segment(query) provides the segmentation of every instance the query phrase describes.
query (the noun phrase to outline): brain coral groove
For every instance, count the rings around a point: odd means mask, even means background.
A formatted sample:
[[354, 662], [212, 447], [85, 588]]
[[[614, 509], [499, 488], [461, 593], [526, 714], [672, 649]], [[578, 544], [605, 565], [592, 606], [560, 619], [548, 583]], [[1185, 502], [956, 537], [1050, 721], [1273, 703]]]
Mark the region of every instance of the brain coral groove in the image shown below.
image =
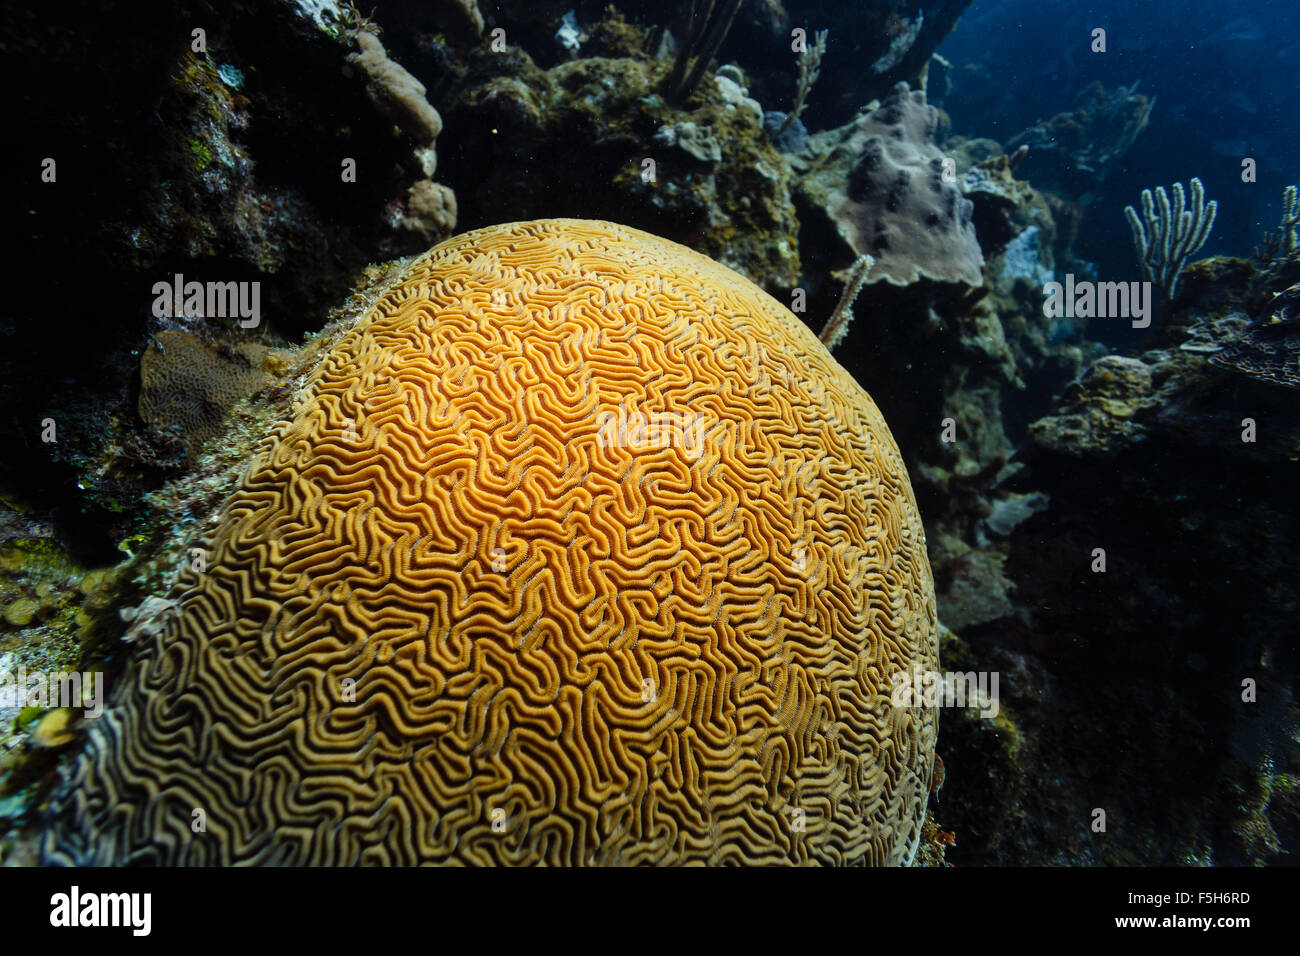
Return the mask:
[[874, 403], [794, 316], [743, 278], [684, 247], [608, 222], [550, 220], [485, 228], [442, 243], [417, 260], [320, 363], [284, 424], [265, 442], [219, 517], [204, 573], [184, 572], [166, 625], [141, 636], [107, 713], [89, 724], [86, 747], [57, 801], [44, 852], [52, 862], [115, 863], [889, 863], [908, 862], [917, 847], [932, 768], [937, 712], [890, 705], [892, 674], [937, 666], [934, 599], [922, 528], [901, 457]]

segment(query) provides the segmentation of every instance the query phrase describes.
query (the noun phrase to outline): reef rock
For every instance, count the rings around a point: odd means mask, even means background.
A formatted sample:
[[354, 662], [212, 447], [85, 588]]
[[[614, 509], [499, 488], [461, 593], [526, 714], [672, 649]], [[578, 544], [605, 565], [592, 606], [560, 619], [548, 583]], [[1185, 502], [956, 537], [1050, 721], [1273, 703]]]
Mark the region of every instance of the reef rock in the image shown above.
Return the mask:
[[[361, 31], [355, 37], [361, 52], [348, 55], [346, 62], [360, 70], [364, 78], [366, 95], [379, 111], [410, 137], [413, 144], [413, 157], [426, 178], [432, 176], [436, 169], [436, 140], [442, 129], [442, 117], [427, 100], [425, 86], [399, 64], [391, 60], [379, 39], [372, 33]], [[406, 206], [394, 219], [396, 225], [419, 236], [425, 243], [450, 234], [456, 226], [456, 200], [450, 189], [427, 178], [419, 180], [409, 188]]]
[[[1033, 226], [1045, 233], [1046, 248], [1050, 249], [1055, 230], [1045, 199], [1027, 182], [1015, 176], [1017, 162], [1025, 153], [1020, 153], [1013, 158], [999, 152], [972, 164], [961, 172], [959, 182], [962, 193], [972, 202], [972, 220], [985, 257], [989, 258], [1003, 249], [1026, 228]], [[990, 141], [969, 141], [968, 145], [977, 149], [979, 145]], [[958, 158], [954, 163], [961, 171], [961, 162]]]
[[562, 63], [544, 71], [521, 49], [497, 54], [483, 47], [468, 55], [463, 77], [447, 91], [446, 116], [456, 130], [456, 172], [447, 171], [448, 182], [456, 191], [464, 227], [574, 213], [607, 217], [679, 241], [730, 266], [774, 294], [784, 296], [799, 280], [798, 225], [791, 197], [792, 173], [763, 130], [760, 110], [746, 106], [734, 67], [719, 81], [708, 75], [686, 109], [669, 107], [660, 93], [661, 66], [645, 59], [592, 57]]
[[[1071, 808], [1049, 815], [991, 803], [966, 820], [958, 813], [945, 822], [985, 829], [990, 818], [1001, 818], [1000, 844], [981, 842], [967, 862], [1036, 861], [1063, 863], [1244, 865], [1277, 862], [1297, 849], [1292, 790], [1300, 715], [1289, 693], [1298, 668], [1293, 625], [1300, 608], [1300, 585], [1294, 572], [1294, 542], [1300, 535], [1293, 494], [1300, 451], [1300, 393], [1212, 364], [1219, 349], [1253, 326], [1244, 305], [1254, 294], [1240, 260], [1220, 260], [1197, 270], [1215, 283], [1190, 282], [1146, 351], [1136, 356], [1103, 356], [1066, 390], [1056, 409], [1031, 425], [1028, 442], [1015, 458], [1024, 468], [1006, 484], [1012, 492], [1051, 491], [1045, 508], [1007, 527], [1005, 575], [1014, 585], [1017, 614], [982, 631], [977, 668], [1002, 667], [1010, 654], [1025, 655], [1052, 674], [1042, 701], [1031, 710], [1014, 680], [1004, 682], [1027, 742], [1038, 750], [1036, 804]], [[1124, 841], [1097, 841], [1082, 823], [1095, 805], [1125, 823]], [[1069, 750], [1043, 743], [1069, 738]], [[1242, 697], [1247, 678], [1258, 698]]]
[[1056, 411], [1030, 425], [1029, 436], [1035, 447], [1074, 458], [1115, 456], [1154, 439], [1188, 448], [1217, 449], [1232, 448], [1237, 457], [1258, 460], [1282, 460], [1300, 456], [1300, 424], [1275, 417], [1270, 427], [1248, 431], [1247, 418], [1256, 423], [1267, 408], [1273, 416], [1283, 415], [1281, 409], [1299, 401], [1290, 390], [1276, 389], [1278, 396], [1271, 396], [1269, 384], [1242, 381], [1254, 396], [1253, 407], [1229, 400], [1237, 378], [1209, 361], [1217, 352], [1215, 342], [1236, 343], [1251, 328], [1251, 320], [1238, 312], [1215, 317], [1208, 316], [1187, 328], [1181, 347], [1151, 350], [1138, 357], [1106, 356], [1097, 360], [1065, 393]]

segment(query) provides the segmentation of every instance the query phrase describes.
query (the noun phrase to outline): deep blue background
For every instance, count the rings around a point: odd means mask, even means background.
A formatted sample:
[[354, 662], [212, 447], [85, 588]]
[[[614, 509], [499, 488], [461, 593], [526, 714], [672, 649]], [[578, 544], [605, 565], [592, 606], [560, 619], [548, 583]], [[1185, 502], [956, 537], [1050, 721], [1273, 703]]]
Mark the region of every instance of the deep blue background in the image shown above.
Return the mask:
[[[1200, 254], [1249, 255], [1264, 234], [1278, 226], [1283, 188], [1300, 180], [1300, 4], [1292, 0], [1244, 3], [1231, 0], [1186, 0], [1154, 2], [1127, 0], [976, 0], [938, 51], [956, 64], [982, 60], [1006, 86], [1005, 95], [979, 116], [952, 111], [954, 132], [1006, 141], [1038, 120], [1068, 109], [1079, 90], [1096, 79], [1108, 88], [1140, 81], [1139, 91], [1157, 97], [1148, 127], [1105, 183], [1089, 213], [1075, 251], [1117, 277], [1135, 271], [1123, 205], [1137, 203], [1141, 189], [1201, 177], [1208, 197], [1219, 201], [1217, 225]], [[1257, 159], [1257, 183], [1241, 182], [1241, 160], [1245, 155]], [[1107, 53], [1094, 55], [1090, 49], [1093, 27], [1107, 30]]]

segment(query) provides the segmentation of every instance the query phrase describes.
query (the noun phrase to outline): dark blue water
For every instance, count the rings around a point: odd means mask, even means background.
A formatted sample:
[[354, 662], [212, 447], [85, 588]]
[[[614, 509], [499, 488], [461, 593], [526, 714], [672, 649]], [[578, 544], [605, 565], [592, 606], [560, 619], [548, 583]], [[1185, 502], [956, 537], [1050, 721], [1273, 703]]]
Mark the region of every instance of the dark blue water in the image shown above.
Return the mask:
[[[1228, 0], [1170, 0], [1145, 4], [1124, 0], [976, 0], [939, 51], [956, 64], [981, 60], [1005, 86], [1005, 93], [977, 113], [952, 111], [954, 132], [1006, 140], [1037, 121], [1069, 108], [1078, 90], [1098, 79], [1108, 88], [1140, 82], [1139, 91], [1157, 98], [1148, 127], [1103, 186], [1077, 250], [1107, 271], [1121, 271], [1131, 257], [1122, 207], [1138, 200], [1141, 189], [1201, 177], [1208, 197], [1220, 202], [1215, 229], [1199, 255], [1249, 255], [1264, 233], [1277, 227], [1283, 187], [1300, 179], [1300, 4], [1285, 0], [1245, 4]], [[1257, 160], [1256, 183], [1243, 183], [1241, 162], [1246, 156]], [[1092, 29], [1106, 29], [1107, 52], [1090, 51]]]

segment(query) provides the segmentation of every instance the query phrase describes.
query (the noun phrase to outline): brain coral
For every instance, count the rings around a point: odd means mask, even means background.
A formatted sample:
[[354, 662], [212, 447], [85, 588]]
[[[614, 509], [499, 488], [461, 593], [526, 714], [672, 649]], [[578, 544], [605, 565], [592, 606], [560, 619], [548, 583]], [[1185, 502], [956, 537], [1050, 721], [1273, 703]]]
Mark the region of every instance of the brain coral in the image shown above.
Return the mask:
[[90, 723], [86, 748], [63, 790], [45, 848], [48, 860], [84, 863], [470, 863], [909, 862], [918, 844], [933, 763], [936, 711], [891, 706], [892, 675], [937, 665], [934, 601], [922, 527], [901, 457], [874, 403], [795, 317], [745, 279], [695, 252], [635, 230], [597, 221], [549, 220], [484, 228], [443, 243], [421, 257], [319, 364], [286, 423], [267, 441], [222, 511], [204, 573], [186, 571], [162, 624], [143, 631], [106, 715]]
[[257, 390], [266, 380], [263, 364], [268, 348], [257, 343], [245, 343], [223, 352], [192, 333], [180, 330], [163, 330], [154, 336], [141, 361], [141, 387], [137, 407], [142, 420], [162, 430], [175, 429], [185, 438], [190, 454], [196, 454], [204, 441], [220, 433], [222, 424], [231, 406]]

